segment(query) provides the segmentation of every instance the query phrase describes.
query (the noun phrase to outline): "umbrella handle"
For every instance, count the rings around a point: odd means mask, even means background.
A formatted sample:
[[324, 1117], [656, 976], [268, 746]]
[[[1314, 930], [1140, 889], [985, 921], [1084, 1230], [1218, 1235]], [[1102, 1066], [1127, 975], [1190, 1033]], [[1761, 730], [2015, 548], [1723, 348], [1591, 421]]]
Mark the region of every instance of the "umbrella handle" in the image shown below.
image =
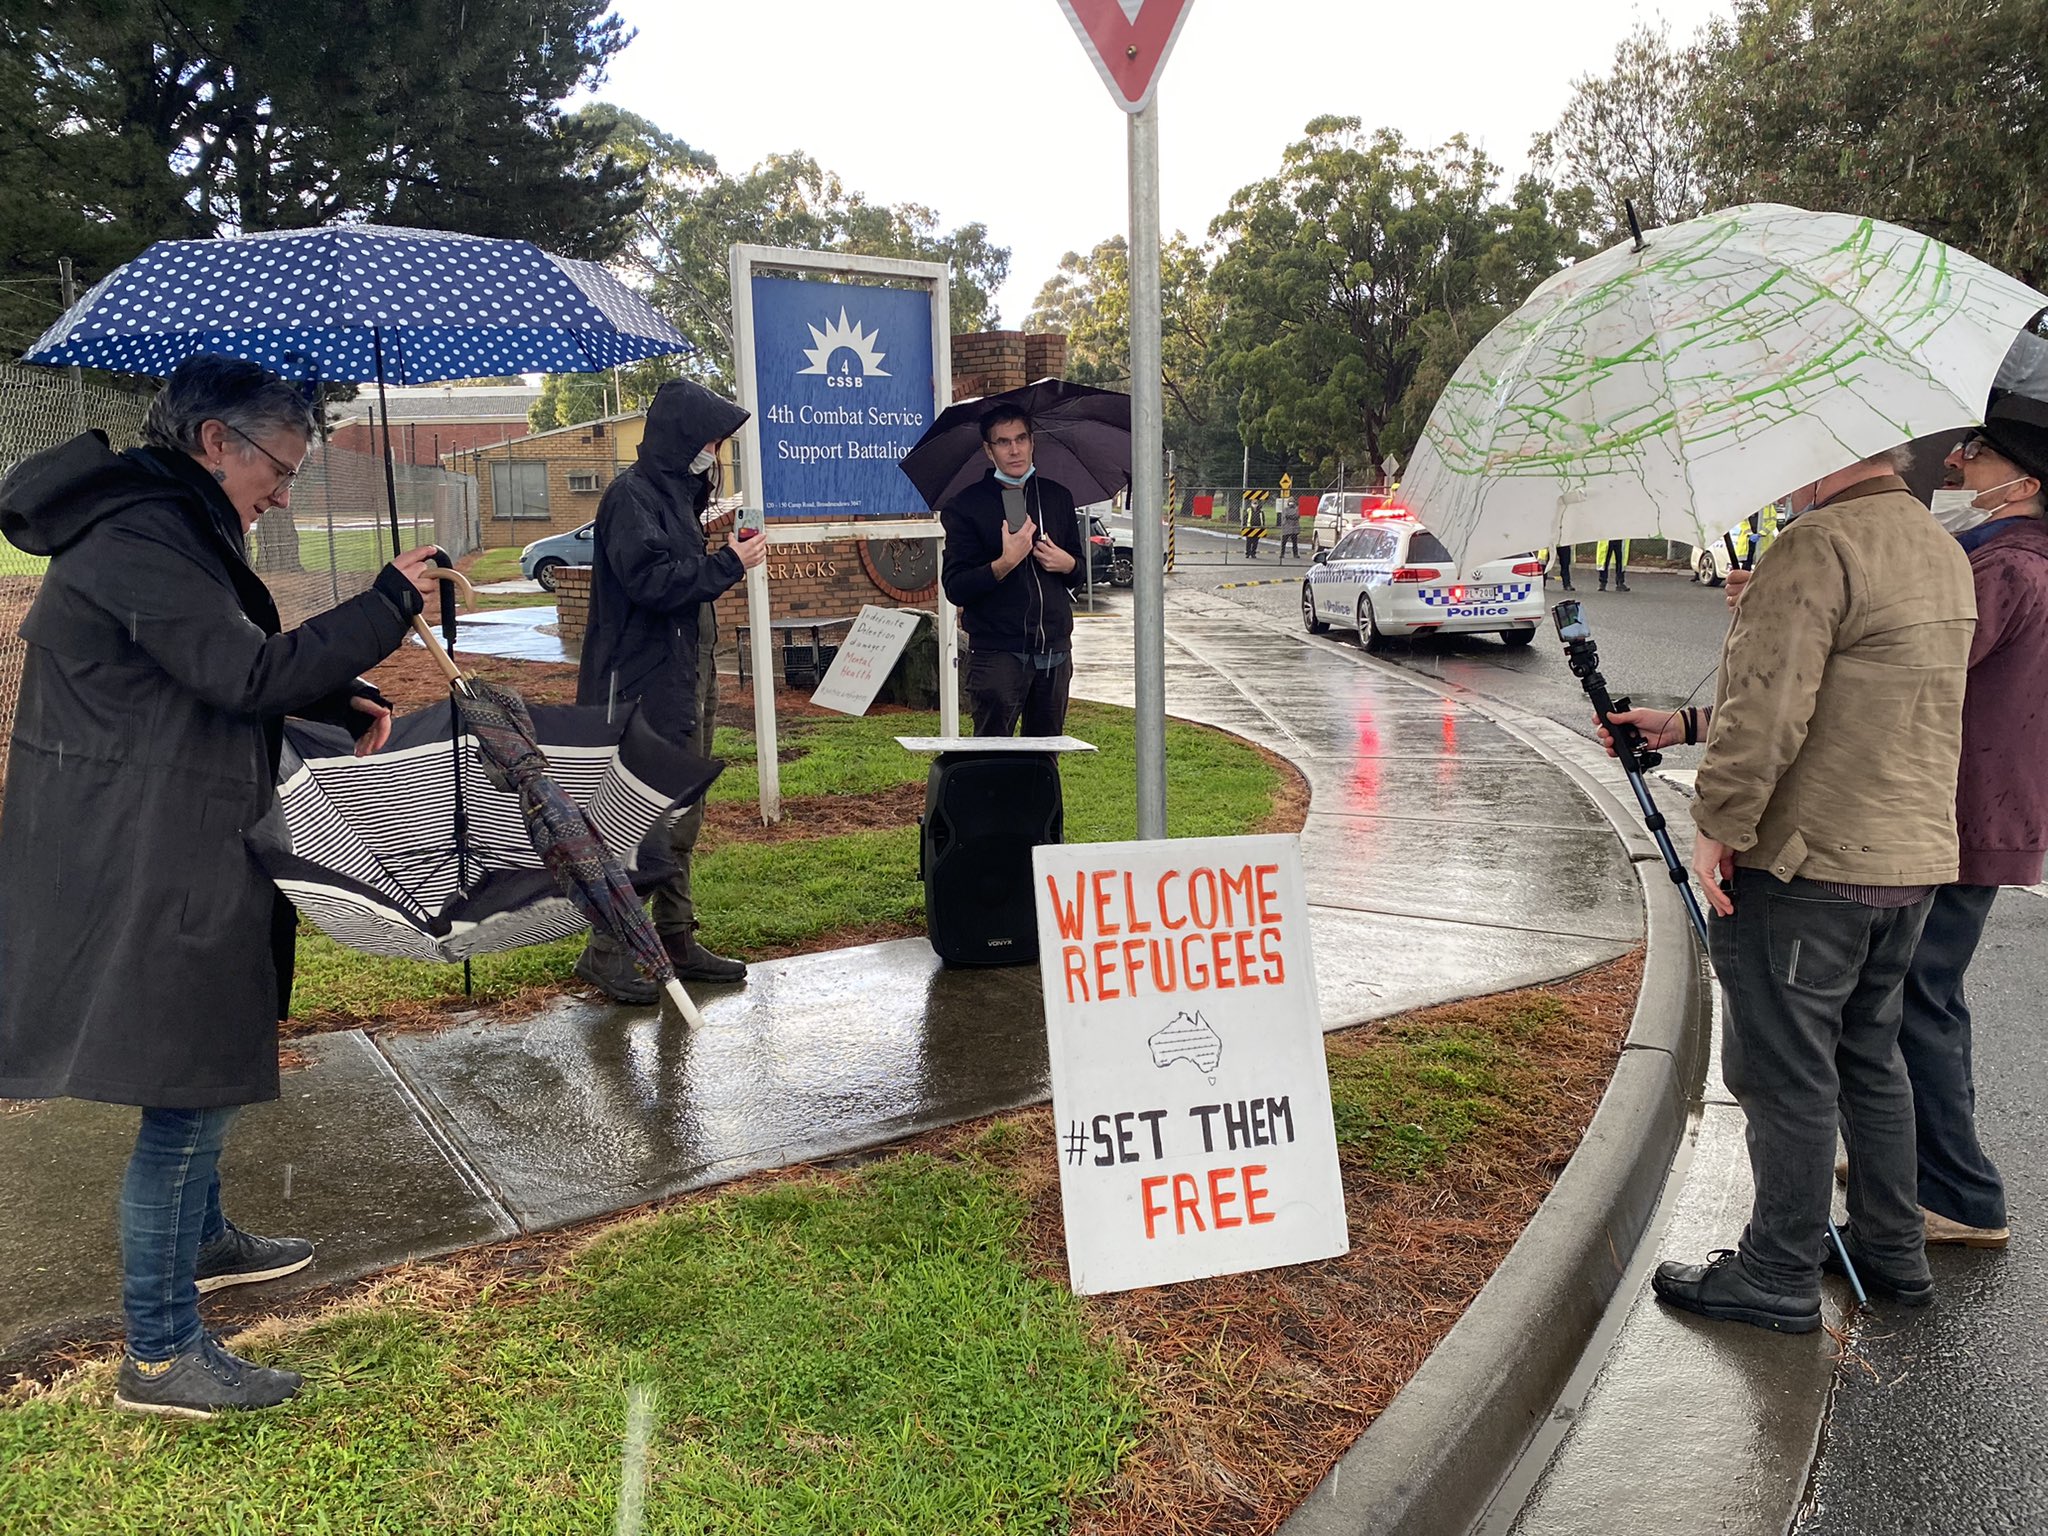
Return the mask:
[[422, 615], [415, 615], [411, 621], [411, 627], [423, 642], [427, 650], [451, 685], [466, 685], [467, 680]]
[[451, 566], [430, 565], [422, 569], [422, 573], [432, 579], [448, 582], [456, 588], [465, 600], [474, 602], [477, 597], [476, 589], [467, 576]]

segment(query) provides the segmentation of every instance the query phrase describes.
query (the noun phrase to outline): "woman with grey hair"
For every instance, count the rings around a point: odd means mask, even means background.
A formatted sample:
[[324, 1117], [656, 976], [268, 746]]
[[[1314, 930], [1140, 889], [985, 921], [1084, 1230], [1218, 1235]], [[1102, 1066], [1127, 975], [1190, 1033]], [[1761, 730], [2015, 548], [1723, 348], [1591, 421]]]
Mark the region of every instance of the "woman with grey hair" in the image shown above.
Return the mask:
[[373, 589], [288, 632], [246, 555], [245, 533], [269, 509], [286, 507], [314, 425], [310, 408], [292, 387], [255, 364], [204, 355], [180, 364], [146, 415], [144, 447], [118, 454], [94, 431], [22, 462], [0, 482], [0, 535], [50, 565], [21, 631], [27, 647], [0, 820], [0, 1097], [71, 1097], [140, 1107], [142, 1123], [118, 1203], [127, 1340], [115, 1401], [134, 1410], [204, 1418], [222, 1408], [274, 1406], [297, 1391], [299, 1376], [237, 1359], [208, 1333], [197, 1310], [200, 1293], [291, 1273], [312, 1260], [309, 1242], [244, 1234], [221, 1216], [217, 1167], [223, 1141], [239, 1105], [278, 1097], [277, 1025], [289, 1002], [296, 914], [249, 854], [243, 834], [272, 811], [285, 715], [347, 725], [366, 754], [389, 736], [389, 707], [358, 675], [398, 648], [430, 588], [431, 549], [411, 551], [380, 572]]

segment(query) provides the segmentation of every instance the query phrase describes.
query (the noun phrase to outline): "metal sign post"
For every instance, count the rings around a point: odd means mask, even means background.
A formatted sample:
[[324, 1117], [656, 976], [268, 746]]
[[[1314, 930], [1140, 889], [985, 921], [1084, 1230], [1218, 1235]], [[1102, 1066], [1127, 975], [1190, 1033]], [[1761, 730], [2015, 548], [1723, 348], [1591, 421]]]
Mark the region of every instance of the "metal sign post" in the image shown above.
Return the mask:
[[1162, 510], [1163, 412], [1157, 103], [1150, 103], [1129, 118], [1130, 227], [1132, 486], [1134, 541], [1134, 678], [1137, 832], [1139, 840], [1164, 839], [1166, 830]]
[[[745, 496], [763, 506], [769, 546], [827, 539], [934, 539], [943, 568], [943, 529], [935, 515], [918, 505], [914, 488], [901, 476], [900, 502], [856, 518], [804, 521], [767, 504], [763, 443], [777, 423], [763, 418], [754, 283], [757, 273], [785, 273], [843, 280], [849, 306], [866, 290], [891, 285], [924, 289], [929, 297], [930, 413], [919, 425], [900, 424], [913, 438], [951, 403], [949, 275], [947, 264], [742, 245], [730, 249], [730, 272], [740, 404], [754, 414], [740, 440], [745, 457]], [[781, 816], [769, 583], [765, 567], [750, 571], [747, 581], [748, 626], [755, 681], [754, 713], [760, 814], [767, 825]], [[884, 366], [889, 360], [876, 336], [848, 317], [835, 296], [833, 314], [820, 314], [809, 332], [816, 345], [802, 349], [811, 364], [798, 372], [850, 384], [857, 378], [884, 385], [896, 378]], [[937, 605], [942, 735], [959, 735], [958, 636], [955, 610], [939, 590]], [[854, 374], [847, 353], [860, 359], [860, 374]], [[828, 419], [838, 423], [849, 414], [841, 410]]]
[[1131, 501], [1134, 529], [1134, 655], [1138, 838], [1151, 841], [1166, 837], [1164, 712], [1162, 492], [1164, 488], [1158, 120], [1154, 94], [1161, 68], [1179, 32], [1192, 0], [1059, 0], [1119, 107], [1129, 115], [1132, 478]]

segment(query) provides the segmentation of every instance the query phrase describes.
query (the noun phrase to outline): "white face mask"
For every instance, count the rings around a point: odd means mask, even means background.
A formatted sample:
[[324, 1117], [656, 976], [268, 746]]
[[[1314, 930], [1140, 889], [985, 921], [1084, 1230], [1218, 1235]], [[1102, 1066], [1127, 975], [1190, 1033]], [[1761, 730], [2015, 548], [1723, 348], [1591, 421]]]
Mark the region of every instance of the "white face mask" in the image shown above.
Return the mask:
[[688, 467], [690, 473], [701, 475], [707, 473], [718, 460], [714, 450], [708, 447], [697, 454]]
[[1930, 508], [1937, 521], [1950, 533], [1959, 533], [1980, 525], [2002, 509], [2002, 505], [1987, 508], [1977, 505], [1978, 498], [2006, 488], [2029, 477], [2022, 476], [1978, 492], [1961, 487], [1936, 489], [1931, 496]]

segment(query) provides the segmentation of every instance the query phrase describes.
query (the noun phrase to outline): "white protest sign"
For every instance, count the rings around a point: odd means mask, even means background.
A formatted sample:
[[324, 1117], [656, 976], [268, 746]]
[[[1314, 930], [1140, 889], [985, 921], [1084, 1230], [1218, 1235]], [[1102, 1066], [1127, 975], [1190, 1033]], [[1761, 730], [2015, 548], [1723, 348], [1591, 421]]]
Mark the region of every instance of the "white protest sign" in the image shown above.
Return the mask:
[[810, 701], [815, 705], [856, 716], [864, 715], [923, 617], [918, 611], [864, 605]]
[[1034, 883], [1071, 1285], [1078, 1294], [1094, 1294], [1315, 1260], [1345, 1253], [1349, 1245], [1311, 952], [1310, 921], [1295, 837], [1255, 837], [1036, 847]]

